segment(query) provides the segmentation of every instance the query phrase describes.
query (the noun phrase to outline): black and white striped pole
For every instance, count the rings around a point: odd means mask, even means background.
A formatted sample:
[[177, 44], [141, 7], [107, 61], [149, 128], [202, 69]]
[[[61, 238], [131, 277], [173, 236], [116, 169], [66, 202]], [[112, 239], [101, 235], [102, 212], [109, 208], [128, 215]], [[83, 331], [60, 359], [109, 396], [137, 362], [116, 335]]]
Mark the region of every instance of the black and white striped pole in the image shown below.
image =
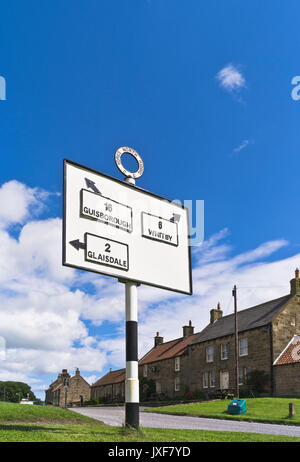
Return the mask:
[[125, 391], [125, 425], [135, 428], [139, 428], [139, 391], [138, 368], [138, 332], [137, 309], [137, 284], [133, 282], [125, 282], [126, 326], [126, 368]]
[[[138, 283], [130, 281], [120, 281], [125, 283], [125, 297], [126, 319], [126, 367], [125, 390], [125, 426], [135, 428], [139, 428], [139, 390], [138, 367], [138, 302], [137, 291]], [[140, 177], [144, 171], [143, 161], [137, 152], [131, 148], [127, 147], [120, 147], [115, 154], [115, 161], [118, 168], [125, 176], [124, 182], [135, 186], [135, 179]], [[138, 164], [138, 170], [133, 173], [124, 168], [121, 161], [121, 157], [123, 153], [131, 154], [136, 160]]]

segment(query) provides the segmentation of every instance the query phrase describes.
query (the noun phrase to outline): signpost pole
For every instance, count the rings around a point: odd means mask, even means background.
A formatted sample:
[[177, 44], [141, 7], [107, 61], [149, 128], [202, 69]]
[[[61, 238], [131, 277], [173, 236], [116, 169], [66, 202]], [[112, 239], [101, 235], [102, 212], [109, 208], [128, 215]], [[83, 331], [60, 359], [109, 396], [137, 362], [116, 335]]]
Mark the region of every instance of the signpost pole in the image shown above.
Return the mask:
[[[136, 282], [125, 282], [125, 299], [126, 321], [126, 368], [125, 391], [125, 426], [135, 428], [139, 428], [139, 391], [138, 368], [138, 323], [137, 310], [138, 306], [137, 289], [138, 285]], [[135, 179], [131, 177], [126, 177], [124, 181], [135, 186]]]
[[139, 426], [139, 391], [138, 368], [138, 337], [137, 306], [137, 288], [138, 284], [133, 282], [125, 282], [126, 328], [126, 369], [125, 392], [125, 425], [129, 427], [138, 428]]

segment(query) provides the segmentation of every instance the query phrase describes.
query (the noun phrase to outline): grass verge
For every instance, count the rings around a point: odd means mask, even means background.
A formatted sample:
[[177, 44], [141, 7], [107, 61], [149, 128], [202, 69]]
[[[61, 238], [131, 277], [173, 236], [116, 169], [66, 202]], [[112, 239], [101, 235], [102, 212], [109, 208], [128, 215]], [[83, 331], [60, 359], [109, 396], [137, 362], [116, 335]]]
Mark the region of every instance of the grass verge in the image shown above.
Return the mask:
[[[279, 424], [300, 425], [300, 399], [286, 398], [250, 398], [246, 399], [247, 413], [240, 415], [231, 415], [226, 411], [230, 400], [220, 400], [197, 403], [176, 405], [172, 406], [157, 407], [144, 410], [144, 412], [151, 412], [176, 415], [194, 416], [210, 418], [233, 420], [268, 423]], [[292, 418], [289, 417], [289, 403], [294, 402], [296, 415]]]
[[272, 435], [266, 435], [250, 433], [220, 432], [212, 431], [142, 428], [138, 431], [128, 429], [124, 427], [115, 427], [106, 425], [101, 422], [70, 411], [52, 407], [33, 406], [8, 403], [0, 403], [0, 442], [127, 442], [243, 442], [300, 442], [300, 438]]

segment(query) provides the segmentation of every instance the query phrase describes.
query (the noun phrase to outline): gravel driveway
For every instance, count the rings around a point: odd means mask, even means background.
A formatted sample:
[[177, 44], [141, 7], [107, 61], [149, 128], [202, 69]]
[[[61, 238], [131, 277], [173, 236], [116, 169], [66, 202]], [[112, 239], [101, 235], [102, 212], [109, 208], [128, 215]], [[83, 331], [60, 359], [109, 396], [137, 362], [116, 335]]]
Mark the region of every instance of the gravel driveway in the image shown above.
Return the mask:
[[[283, 425], [233, 421], [183, 416], [179, 416], [151, 413], [144, 413], [140, 412], [140, 425], [144, 427], [181, 429], [206, 430], [241, 432], [251, 432], [255, 433], [294, 436], [300, 437], [300, 426]], [[109, 425], [116, 426], [121, 426], [125, 420], [125, 411], [124, 407], [86, 407], [82, 408], [73, 408], [69, 410], [100, 420]]]

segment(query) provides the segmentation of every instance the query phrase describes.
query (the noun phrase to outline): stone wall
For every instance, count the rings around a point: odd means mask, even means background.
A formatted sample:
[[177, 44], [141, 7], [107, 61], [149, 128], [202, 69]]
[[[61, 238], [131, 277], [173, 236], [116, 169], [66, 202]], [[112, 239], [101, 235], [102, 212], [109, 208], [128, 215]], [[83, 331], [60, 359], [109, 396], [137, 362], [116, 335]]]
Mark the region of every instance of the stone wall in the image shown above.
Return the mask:
[[[149, 381], [153, 380], [155, 383], [155, 389], [154, 393], [170, 398], [182, 397], [189, 388], [189, 356], [188, 352], [179, 357], [179, 370], [175, 370], [175, 358], [172, 358], [147, 364], [147, 377], [144, 377], [144, 365], [139, 366], [139, 379], [140, 383], [143, 381]], [[175, 391], [175, 382], [176, 378], [179, 379], [178, 385], [179, 389]]]
[[300, 363], [296, 363], [294, 364], [290, 364], [274, 366], [274, 396], [296, 396], [300, 397]]
[[[220, 373], [228, 370], [229, 376], [229, 388], [235, 389], [236, 380], [235, 363], [235, 340], [234, 335], [228, 336], [190, 346], [190, 353], [189, 358], [190, 362], [189, 373], [191, 391], [212, 391], [220, 388]], [[248, 354], [244, 356], [239, 356], [239, 367], [243, 369], [243, 384], [245, 384], [246, 375], [245, 373], [248, 367], [252, 370], [263, 370], [270, 374], [271, 370], [270, 333], [269, 326], [264, 327], [247, 331], [239, 334], [239, 340], [248, 338]], [[214, 372], [215, 376], [215, 386], [211, 387], [209, 383], [207, 388], [204, 388], [203, 378], [204, 372]], [[214, 357], [212, 362], [206, 362], [206, 349], [210, 346], [214, 346]], [[221, 343], [228, 344], [228, 359], [221, 359]]]

